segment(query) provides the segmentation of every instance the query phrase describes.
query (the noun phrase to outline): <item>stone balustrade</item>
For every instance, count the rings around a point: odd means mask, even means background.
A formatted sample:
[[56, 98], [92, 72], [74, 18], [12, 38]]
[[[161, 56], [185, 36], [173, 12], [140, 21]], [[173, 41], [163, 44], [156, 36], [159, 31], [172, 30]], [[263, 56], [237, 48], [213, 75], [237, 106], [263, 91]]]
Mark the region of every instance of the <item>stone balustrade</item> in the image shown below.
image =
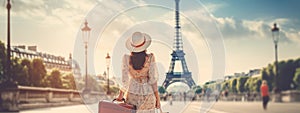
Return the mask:
[[300, 102], [300, 91], [298, 90], [289, 90], [287, 91], [281, 92], [281, 97], [283, 102]]
[[75, 90], [62, 89], [52, 88], [46, 88], [34, 87], [22, 86], [18, 86], [19, 92], [19, 101], [21, 104], [24, 103], [41, 102], [47, 102], [64, 101], [81, 101], [80, 98], [80, 92]]
[[66, 89], [48, 88], [36, 87], [20, 86], [15, 87], [13, 90], [8, 88], [4, 89], [4, 88], [0, 90], [0, 112], [18, 111], [24, 109], [29, 109], [43, 107], [60, 106], [65, 105], [80, 104], [85, 103], [98, 102], [100, 98], [101, 99], [106, 99], [108, 98], [105, 94], [104, 92], [93, 92], [88, 93], [88, 97], [84, 100], [82, 97], [81, 91]]

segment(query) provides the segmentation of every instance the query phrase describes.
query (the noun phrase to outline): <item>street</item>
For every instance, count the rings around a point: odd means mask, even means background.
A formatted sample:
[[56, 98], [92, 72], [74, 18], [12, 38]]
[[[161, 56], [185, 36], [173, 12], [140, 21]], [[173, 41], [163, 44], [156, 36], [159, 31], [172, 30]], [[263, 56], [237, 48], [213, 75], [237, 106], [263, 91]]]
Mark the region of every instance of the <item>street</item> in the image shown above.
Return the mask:
[[[162, 102], [162, 107], [163, 111], [171, 113], [206, 113], [204, 112], [211, 113], [299, 113], [300, 111], [300, 103], [276, 103], [270, 102], [267, 110], [263, 110], [261, 104], [261, 102], [226, 102], [222, 101], [218, 102], [185, 102], [187, 103], [177, 101], [172, 103], [172, 105], [169, 104], [169, 102]], [[68, 106], [60, 107], [48, 108], [36, 109], [21, 111], [21, 113], [58, 113], [63, 111], [65, 113], [97, 113], [97, 104], [92, 104], [90, 105], [82, 105]]]

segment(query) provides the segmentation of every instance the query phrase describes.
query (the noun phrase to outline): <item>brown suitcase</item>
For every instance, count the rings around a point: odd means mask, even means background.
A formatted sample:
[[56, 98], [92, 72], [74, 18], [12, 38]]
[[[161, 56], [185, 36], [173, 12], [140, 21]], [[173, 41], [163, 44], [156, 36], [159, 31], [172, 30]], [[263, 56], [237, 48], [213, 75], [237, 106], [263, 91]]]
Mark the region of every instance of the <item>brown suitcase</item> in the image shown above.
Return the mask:
[[136, 111], [136, 107], [132, 105], [130, 105], [126, 103], [125, 104], [125, 99], [123, 99], [123, 103], [117, 103], [113, 102], [115, 101], [115, 98], [112, 102], [110, 101], [103, 101], [103, 100], [99, 102], [98, 111], [98, 113], [135, 113]]

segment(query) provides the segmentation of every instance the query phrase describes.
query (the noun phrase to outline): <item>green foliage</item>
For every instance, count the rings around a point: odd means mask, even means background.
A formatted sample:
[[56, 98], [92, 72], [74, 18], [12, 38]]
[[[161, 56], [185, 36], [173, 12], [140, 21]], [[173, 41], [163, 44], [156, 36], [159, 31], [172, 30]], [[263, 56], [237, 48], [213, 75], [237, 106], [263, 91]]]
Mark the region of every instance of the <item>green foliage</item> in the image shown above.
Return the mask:
[[70, 73], [64, 76], [63, 77], [63, 84], [64, 88], [71, 89], [76, 89], [76, 86], [75, 79], [72, 73]]
[[268, 81], [269, 88], [270, 90], [275, 88], [275, 86], [277, 86], [279, 90], [283, 91], [292, 89], [291, 85], [297, 85], [297, 83], [295, 81], [296, 73], [296, 69], [300, 67], [300, 57], [299, 59], [293, 60], [282, 61], [278, 62], [278, 75], [276, 75], [276, 68], [275, 63], [271, 64], [270, 64], [265, 68], [263, 68], [262, 73], [262, 79]]
[[197, 88], [195, 91], [196, 94], [201, 94], [202, 93], [202, 89], [201, 88]]
[[246, 86], [244, 86], [249, 77], [239, 77], [237, 80], [236, 88], [239, 93], [241, 93], [245, 92], [247, 88], [244, 87]]
[[[263, 68], [261, 72], [261, 76], [262, 80], [266, 80], [268, 84], [269, 88], [269, 90], [273, 89], [273, 86], [275, 86], [275, 81], [274, 83], [275, 76], [272, 70], [271, 69], [273, 68]], [[271, 66], [270, 64], [269, 66]]]
[[40, 59], [33, 59], [32, 64], [31, 62], [32, 69], [29, 70], [30, 74], [29, 80], [31, 84], [31, 86], [42, 87], [40, 86], [45, 86], [45, 83], [42, 82], [45, 80], [43, 80], [45, 77], [47, 72], [44, 65], [42, 60]]
[[4, 43], [3, 44], [0, 40], [0, 83], [4, 81], [6, 79], [6, 75], [4, 75], [5, 67], [4, 69], [6, 62], [6, 58], [7, 60], [6, 55], [6, 51]]
[[237, 78], [235, 78], [230, 81], [229, 90], [234, 93], [237, 93], [236, 84], [237, 86]]
[[281, 62], [279, 66], [279, 70], [278, 83], [280, 89], [283, 90], [287, 90], [291, 89], [291, 84], [293, 83], [293, 79], [296, 71], [296, 68], [300, 67], [300, 65], [296, 62], [293, 60], [289, 60], [285, 62]]
[[[11, 76], [8, 76], [4, 75], [6, 70], [5, 68], [7, 61], [6, 49], [4, 43], [3, 44], [1, 40], [0, 43], [0, 83], [8, 79], [11, 79], [16, 82], [20, 85], [27, 86], [44, 87], [49, 86], [47, 87], [63, 88], [62, 79], [63, 79], [61, 73], [57, 70], [52, 72], [52, 75], [46, 77], [47, 73], [46, 69], [44, 65], [43, 60], [39, 59], [34, 59], [31, 61], [27, 59], [23, 59], [13, 58], [11, 60]], [[65, 78], [66, 87], [64, 88], [72, 89], [76, 89], [76, 86], [75, 81], [72, 75], [66, 75]]]
[[[255, 92], [259, 92], [260, 90], [261, 81], [263, 80], [267, 80], [268, 84], [270, 90], [274, 89], [275, 86], [278, 85], [278, 88], [282, 91], [294, 89], [291, 87], [293, 86], [300, 90], [300, 58], [299, 58], [295, 60], [291, 60], [283, 61], [278, 62], [278, 70], [279, 74], [277, 77], [276, 72], [276, 68], [275, 63], [271, 64], [268, 64], [268, 66], [263, 68], [262, 69], [261, 73], [261, 77], [248, 77], [250, 78], [245, 77], [235, 78], [225, 81], [221, 83], [221, 89], [224, 90], [229, 90], [229, 91], [234, 93], [238, 92], [241, 93], [246, 91]], [[206, 88], [212, 88], [213, 85], [216, 86], [210, 82], [206, 82], [204, 86]]]
[[13, 72], [12, 70], [11, 73], [12, 79], [18, 83], [18, 85], [22, 85], [24, 86], [29, 85], [29, 76], [27, 68], [21, 65], [22, 64], [18, 61], [21, 61], [17, 58], [13, 58], [15, 59], [12, 59], [12, 68]]
[[221, 85], [221, 89], [224, 90], [228, 90], [229, 86], [229, 81], [224, 81]]
[[53, 70], [50, 75], [50, 76], [47, 77], [47, 79], [50, 83], [50, 86], [53, 88], [63, 88], [62, 85], [63, 87], [62, 80], [62, 76], [59, 70]]
[[192, 86], [192, 91], [193, 89], [194, 93], [199, 94], [202, 92], [202, 89], [200, 85], [198, 85], [193, 87]]
[[300, 68], [297, 68], [295, 74], [294, 78], [293, 79], [293, 80], [295, 84], [297, 89], [300, 90]]
[[161, 95], [162, 94], [166, 93], [166, 91], [164, 87], [160, 86], [158, 87], [158, 91]]
[[245, 84], [245, 88], [246, 90], [245, 91], [255, 92], [259, 92], [260, 90], [261, 80], [262, 82], [261, 78], [255, 78], [249, 77], [251, 78], [248, 78]]

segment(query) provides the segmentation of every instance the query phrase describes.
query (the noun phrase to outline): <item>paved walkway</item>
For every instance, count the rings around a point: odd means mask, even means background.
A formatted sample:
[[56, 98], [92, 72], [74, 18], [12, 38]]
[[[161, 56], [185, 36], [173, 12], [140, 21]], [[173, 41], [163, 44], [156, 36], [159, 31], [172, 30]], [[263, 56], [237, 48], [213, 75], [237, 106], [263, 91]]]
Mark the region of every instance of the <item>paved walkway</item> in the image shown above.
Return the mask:
[[[169, 102], [162, 102], [162, 107], [163, 111], [171, 113], [300, 113], [300, 103], [275, 103], [271, 102], [268, 106], [268, 110], [263, 110], [261, 104], [261, 102], [212, 102], [185, 102], [187, 103], [181, 102], [176, 101], [171, 103], [173, 104], [171, 106]], [[68, 106], [60, 107], [46, 108], [38, 109], [26, 110], [20, 112], [22, 113], [74, 113], [97, 113], [98, 107], [97, 109], [97, 104], [93, 104], [89, 105], [80, 105]]]

